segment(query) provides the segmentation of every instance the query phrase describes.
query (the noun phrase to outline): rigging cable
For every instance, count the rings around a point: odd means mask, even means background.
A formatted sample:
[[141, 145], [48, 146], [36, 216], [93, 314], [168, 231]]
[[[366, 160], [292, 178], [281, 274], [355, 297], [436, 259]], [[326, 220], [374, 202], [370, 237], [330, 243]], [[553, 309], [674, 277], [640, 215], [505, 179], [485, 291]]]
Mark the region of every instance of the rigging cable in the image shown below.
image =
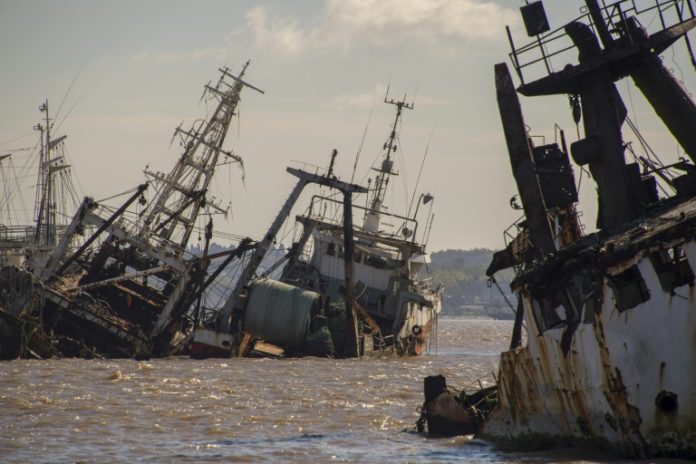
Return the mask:
[[360, 144], [357, 151], [354, 163], [351, 179], [351, 183], [353, 184], [359, 160], [365, 140], [368, 129], [372, 118], [376, 103], [374, 101], [371, 109]]
[[427, 156], [429, 152], [429, 149], [434, 131], [437, 125], [437, 118], [434, 123], [429, 136], [425, 152], [422, 159], [416, 182], [413, 192], [412, 197], [410, 202], [407, 216], [410, 217], [410, 213], [412, 209], [415, 198], [417, 191], [418, 186], [421, 178]]
[[118, 193], [109, 197], [104, 198], [96, 201], [98, 202], [96, 203], [102, 204], [102, 203], [121, 196], [134, 193], [136, 191], [137, 191], [138, 187], [135, 187], [120, 193]]
[[382, 154], [382, 153], [383, 152], [379, 151], [378, 152], [370, 166], [363, 177], [360, 182], [361, 185], [364, 184], [368, 177], [369, 177], [370, 173], [371, 166], [375, 165], [375, 164]]
[[[0, 142], [0, 146], [25, 138], [26, 138], [34, 134], [34, 132], [33, 131], [26, 134], [10, 139]], [[12, 150], [15, 151], [17, 150]]]
[[74, 103], [67, 113], [60, 122], [54, 130], [56, 132], [58, 132], [64, 123], [81, 100], [84, 96], [86, 92], [85, 90], [78, 98]]
[[[403, 155], [403, 152], [399, 149], [396, 156], [401, 172], [402, 185], [404, 189], [404, 197], [405, 201], [408, 201], [408, 181], [406, 168], [405, 159]], [[401, 142], [398, 134], [396, 138], [399, 147]], [[395, 205], [393, 199], [394, 195], [392, 190], [392, 201], [391, 206]]]
[[81, 66], [79, 70], [77, 72], [69, 86], [61, 102], [55, 115], [54, 116], [54, 124], [55, 122], [59, 116], [64, 104], [80, 74], [81, 74], [83, 67]]
[[491, 284], [495, 285], [501, 295], [513, 313], [514, 314], [518, 313], [512, 305], [507, 296], [497, 282], [497, 280], [493, 277], [495, 276], [490, 276], [487, 283], [490, 289]]
[[[640, 132], [637, 125], [637, 119], [635, 123], [628, 114], [626, 117], [626, 122], [640, 144], [647, 157], [648, 161], [652, 166], [657, 165], [661, 168], [664, 168], [665, 166], [649, 145]], [[630, 84], [627, 80], [626, 84], [626, 88], [629, 95], [629, 99], [631, 107], [631, 113], [637, 118], [637, 114], [635, 110]], [[627, 144], [627, 148], [633, 157], [636, 163], [640, 164], [640, 159], [635, 153], [631, 144]], [[665, 196], [669, 196], [669, 194], [661, 183], [656, 183], [657, 186]], [[667, 169], [663, 176], [674, 177], [672, 173]]]

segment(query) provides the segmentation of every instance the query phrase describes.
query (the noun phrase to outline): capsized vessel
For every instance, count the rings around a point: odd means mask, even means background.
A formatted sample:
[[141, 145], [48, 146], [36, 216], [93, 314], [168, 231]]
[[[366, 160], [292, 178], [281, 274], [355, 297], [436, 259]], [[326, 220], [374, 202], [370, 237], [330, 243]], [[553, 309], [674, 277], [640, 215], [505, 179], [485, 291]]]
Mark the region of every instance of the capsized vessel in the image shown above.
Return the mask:
[[[203, 255], [193, 255], [187, 247], [199, 216], [226, 212], [210, 194], [209, 189], [216, 167], [222, 162], [242, 164], [241, 157], [222, 147], [230, 124], [236, 113], [243, 87], [257, 89], [243, 80], [248, 61], [236, 77], [228, 68], [220, 68], [220, 77], [214, 85], [206, 85], [204, 96], [208, 95], [218, 103], [209, 118], [195, 122], [189, 130], [178, 127], [175, 133], [180, 139], [183, 152], [172, 170], [168, 174], [146, 170], [147, 182], [123, 193], [128, 199], [117, 207], [85, 197], [57, 246], [32, 280], [33, 291], [24, 292], [22, 299], [14, 302], [20, 307], [17, 316], [22, 324], [29, 323], [48, 336], [56, 351], [65, 356], [134, 357], [165, 356], [179, 351], [187, 342], [192, 327], [190, 312], [196, 300], [210, 283], [206, 278], [206, 270], [213, 256], [208, 255], [208, 245], [212, 236], [212, 216], [205, 229], [206, 244]], [[20, 340], [19, 344], [3, 347], [2, 357], [31, 356], [46, 357], [25, 348], [25, 341]], [[236, 255], [251, 245], [251, 240], [244, 240], [237, 249], [222, 254]], [[7, 285], [0, 289], [0, 297], [14, 288]], [[151, 188], [154, 192], [149, 203], [144, 194]]]
[[[34, 277], [41, 272], [54, 248], [66, 233], [68, 220], [80, 201], [73, 179], [66, 148], [66, 135], [53, 136], [62, 123], [55, 124], [57, 115], [50, 116], [48, 99], [38, 107], [43, 114], [42, 121], [33, 127], [39, 134], [39, 141], [33, 150], [29, 148], [17, 149], [32, 152], [17, 169], [14, 162], [15, 154], [10, 152], [0, 154], [0, 176], [2, 180], [0, 199], [0, 359], [16, 357], [23, 354], [38, 357], [50, 357], [57, 352], [49, 337], [42, 330], [38, 315], [29, 316], [28, 306], [35, 307], [36, 296], [33, 290]], [[34, 190], [33, 224], [25, 214], [28, 200], [21, 195], [26, 192], [25, 179], [32, 177], [26, 175], [35, 161], [37, 169], [36, 186]]]
[[[432, 204], [433, 197], [428, 194], [420, 195], [414, 212], [401, 215], [388, 211], [384, 202], [390, 178], [397, 174], [394, 170], [397, 131], [404, 108], [412, 110], [413, 104], [385, 98], [385, 102], [396, 107], [396, 116], [388, 138], [384, 145], [384, 156], [374, 181], [366, 187], [340, 181], [333, 173], [336, 150], [332, 155], [329, 170], [321, 175], [294, 168], [287, 168], [299, 180], [270, 228], [249, 259], [233, 292], [222, 310], [208, 318], [209, 323], [198, 328], [192, 344], [192, 354], [199, 356], [260, 355], [312, 355], [350, 357], [388, 351], [401, 355], [418, 355], [425, 351], [430, 333], [435, 329], [443, 288], [434, 286], [427, 274], [428, 257], [424, 249], [431, 224], [431, 210], [419, 231], [418, 209], [421, 204]], [[313, 196], [305, 213], [295, 218], [303, 228], [298, 238], [283, 257], [262, 273], [258, 270], [262, 259], [307, 184], [319, 185], [329, 190]], [[364, 207], [356, 195], [368, 193], [368, 202]], [[268, 277], [281, 268], [280, 274], [275, 281]], [[354, 216], [363, 217], [362, 223], [354, 223]]]
[[[396, 134], [404, 109], [414, 108], [404, 100], [384, 99], [396, 108], [395, 119], [383, 148], [384, 153], [373, 182], [368, 182], [368, 199], [366, 207], [353, 202], [354, 215], [362, 216], [362, 223], [353, 227], [354, 245], [352, 271], [353, 275], [355, 304], [359, 310], [361, 353], [377, 350], [394, 350], [401, 355], [418, 355], [426, 350], [429, 338], [435, 327], [441, 307], [442, 286], [434, 285], [426, 270], [430, 259], [426, 252], [426, 244], [431, 225], [431, 214], [425, 215], [424, 224], [419, 224], [418, 209], [423, 204], [432, 204], [433, 196], [426, 193], [419, 196], [415, 210], [400, 214], [391, 211], [384, 203], [391, 178], [398, 174], [394, 168], [394, 154], [397, 149]], [[336, 200], [330, 196], [315, 195], [306, 214], [296, 218], [304, 226], [293, 257], [285, 269], [282, 279], [304, 288], [317, 289], [328, 303], [329, 311], [342, 308], [330, 305], [341, 300], [346, 258], [343, 247], [344, 233], [335, 221]], [[310, 234], [313, 240], [311, 251], [301, 246]], [[340, 345], [339, 334], [333, 333], [334, 343]]]

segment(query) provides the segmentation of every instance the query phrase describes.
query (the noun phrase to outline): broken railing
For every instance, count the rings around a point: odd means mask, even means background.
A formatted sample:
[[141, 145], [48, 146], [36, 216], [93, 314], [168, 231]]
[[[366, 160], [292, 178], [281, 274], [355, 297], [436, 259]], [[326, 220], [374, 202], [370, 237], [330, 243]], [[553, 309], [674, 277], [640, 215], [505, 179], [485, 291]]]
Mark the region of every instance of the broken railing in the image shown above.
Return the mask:
[[[509, 55], [521, 84], [561, 70], [568, 64], [577, 61], [577, 49], [565, 30], [565, 26], [550, 30], [539, 1], [521, 8], [530, 7], [530, 23], [534, 22], [537, 26], [525, 23], [528, 35], [535, 38], [532, 42], [519, 47], [515, 46], [509, 26], [507, 33], [511, 49]], [[636, 17], [650, 33], [666, 30], [696, 18], [696, 10], [691, 0], [657, 0], [651, 1], [622, 0], [608, 4], [602, 0], [598, 8], [609, 34], [616, 38], [627, 36], [623, 25], [628, 17]], [[595, 34], [600, 35], [589, 8], [584, 6], [581, 15], [574, 20], [589, 25]], [[688, 36], [684, 36], [692, 62], [696, 66]], [[542, 26], [538, 26], [540, 18]]]

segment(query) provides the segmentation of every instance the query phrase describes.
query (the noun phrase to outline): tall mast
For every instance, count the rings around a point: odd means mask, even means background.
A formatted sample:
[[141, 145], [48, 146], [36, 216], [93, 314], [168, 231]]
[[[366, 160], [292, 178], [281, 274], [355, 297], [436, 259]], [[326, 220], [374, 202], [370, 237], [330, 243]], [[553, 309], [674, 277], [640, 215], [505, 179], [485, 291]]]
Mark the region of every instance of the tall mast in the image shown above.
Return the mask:
[[53, 244], [51, 237], [51, 228], [52, 224], [51, 217], [52, 210], [51, 197], [52, 192], [51, 185], [51, 164], [50, 153], [51, 147], [50, 128], [50, 122], [48, 104], [48, 100], [46, 100], [42, 106], [45, 116], [46, 129], [45, 134], [46, 139], [45, 142], [45, 186], [46, 190], [45, 195], [45, 218], [46, 230], [45, 235], [46, 245], [50, 245]]
[[44, 124], [38, 123], [32, 128], [40, 132], [40, 148], [38, 172], [35, 197], [35, 214], [36, 228], [34, 240], [37, 245], [41, 244], [51, 246], [56, 244], [57, 236], [57, 219], [58, 203], [56, 197], [60, 190], [56, 188], [54, 180], [55, 174], [70, 167], [64, 163], [65, 159], [62, 155], [52, 156], [52, 152], [62, 145], [67, 136], [65, 135], [53, 139], [51, 133], [52, 121], [49, 115], [48, 99], [39, 106], [40, 111], [44, 113]]
[[183, 253], [193, 229], [201, 207], [209, 207], [221, 212], [226, 211], [206, 197], [207, 191], [220, 155], [224, 155], [232, 162], [242, 163], [242, 159], [234, 153], [222, 149], [227, 131], [240, 99], [240, 93], [245, 85], [263, 94], [261, 90], [241, 80], [250, 62], [246, 62], [238, 76], [231, 75], [229, 68], [220, 68], [221, 76], [215, 86], [206, 85], [204, 94], [209, 94], [218, 100], [218, 105], [210, 119], [187, 130], [178, 127], [174, 134], [181, 137], [184, 151], [173, 170], [168, 174], [145, 171], [148, 176], [153, 179], [156, 185], [156, 194], [149, 209], [143, 212], [144, 220], [138, 234], [143, 237], [157, 236], [169, 242], [177, 248], [177, 255]]
[[41, 146], [40, 150], [35, 212], [36, 218], [36, 224], [35, 241], [38, 245], [42, 240], [42, 230], [45, 229], [43, 236], [46, 245], [51, 243], [50, 234], [50, 177], [49, 173], [50, 165], [50, 122], [48, 104], [46, 99], [39, 107], [40, 111], [45, 113], [45, 127], [40, 122], [34, 126], [34, 129], [40, 132], [40, 136]]
[[396, 106], [396, 113], [391, 132], [383, 147], [385, 154], [380, 169], [373, 168], [378, 174], [375, 180], [375, 186], [373, 190], [369, 208], [366, 212], [364, 222], [364, 229], [373, 232], [379, 231], [382, 206], [391, 175], [398, 175], [398, 173], [393, 171], [393, 165], [392, 154], [397, 150], [396, 139], [396, 132], [399, 121], [401, 117], [403, 108], [410, 109], [414, 108], [413, 103], [409, 104], [406, 101], [406, 95], [400, 100], [388, 99], [388, 89], [385, 97], [384, 102]]

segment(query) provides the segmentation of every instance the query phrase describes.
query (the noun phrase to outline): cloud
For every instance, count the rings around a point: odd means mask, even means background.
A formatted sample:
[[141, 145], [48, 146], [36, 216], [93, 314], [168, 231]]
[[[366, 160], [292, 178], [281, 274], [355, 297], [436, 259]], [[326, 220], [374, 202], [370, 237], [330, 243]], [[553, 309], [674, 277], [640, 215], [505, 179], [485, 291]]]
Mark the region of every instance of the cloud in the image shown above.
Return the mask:
[[308, 26], [303, 26], [298, 18], [271, 16], [265, 7], [256, 7], [246, 12], [247, 25], [256, 44], [286, 54], [296, 54], [312, 49], [327, 51], [338, 49], [347, 50], [359, 43], [367, 43], [374, 46], [386, 47], [408, 41], [417, 41], [427, 46], [443, 46], [450, 41], [469, 42], [481, 42], [499, 38], [505, 24], [514, 22], [516, 17], [513, 11], [484, 0], [327, 0], [323, 11]]
[[386, 85], [381, 84], [377, 84], [371, 91], [359, 93], [347, 94], [338, 95], [328, 100], [327, 106], [331, 108], [336, 108], [341, 110], [348, 109], [370, 109], [374, 107], [375, 103], [385, 96]]
[[[384, 99], [387, 91], [387, 85], [380, 83], [373, 87], [372, 91], [358, 93], [338, 95], [328, 100], [327, 107], [341, 110], [348, 109], [352, 109], [369, 110]], [[450, 106], [454, 104], [453, 102], [426, 95], [416, 95], [412, 95], [414, 103], [421, 107], [437, 107]], [[403, 95], [392, 88], [389, 94], [389, 98], [400, 99]]]
[[257, 45], [278, 49], [292, 54], [297, 53], [303, 48], [308, 40], [309, 33], [301, 29], [298, 25], [298, 21], [293, 18], [279, 18], [269, 19], [265, 8], [261, 7], [257, 7], [250, 10], [246, 13], [247, 24], [253, 34], [254, 40]]

